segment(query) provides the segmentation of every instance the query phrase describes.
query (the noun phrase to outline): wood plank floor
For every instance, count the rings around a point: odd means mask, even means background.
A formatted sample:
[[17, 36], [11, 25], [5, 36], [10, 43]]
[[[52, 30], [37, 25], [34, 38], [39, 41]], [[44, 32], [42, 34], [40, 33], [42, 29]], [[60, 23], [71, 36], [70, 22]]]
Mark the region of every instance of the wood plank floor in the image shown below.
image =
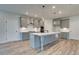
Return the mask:
[[64, 40], [60, 40], [52, 43], [44, 47], [45, 48], [44, 51], [38, 51], [40, 50], [30, 48], [30, 45], [29, 42], [30, 44], [29, 40], [25, 41], [20, 41], [3, 44], [0, 44], [0, 55], [79, 55], [79, 40], [66, 40], [62, 39]]

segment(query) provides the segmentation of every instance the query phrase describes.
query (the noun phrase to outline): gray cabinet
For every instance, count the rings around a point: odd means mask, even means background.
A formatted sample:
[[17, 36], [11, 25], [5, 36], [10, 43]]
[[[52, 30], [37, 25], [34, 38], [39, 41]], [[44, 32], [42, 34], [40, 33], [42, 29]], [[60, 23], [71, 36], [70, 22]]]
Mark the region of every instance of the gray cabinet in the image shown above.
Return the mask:
[[30, 31], [28, 32], [23, 32], [19, 33], [21, 34], [21, 39], [24, 40], [29, 40], [30, 39], [29, 36], [30, 38], [30, 33], [36, 33], [34, 31]]
[[62, 40], [63, 39], [69, 39], [69, 32], [61, 32], [61, 34], [60, 35], [62, 36], [60, 36]]
[[28, 40], [29, 38], [29, 32], [21, 32], [21, 36], [22, 40]]

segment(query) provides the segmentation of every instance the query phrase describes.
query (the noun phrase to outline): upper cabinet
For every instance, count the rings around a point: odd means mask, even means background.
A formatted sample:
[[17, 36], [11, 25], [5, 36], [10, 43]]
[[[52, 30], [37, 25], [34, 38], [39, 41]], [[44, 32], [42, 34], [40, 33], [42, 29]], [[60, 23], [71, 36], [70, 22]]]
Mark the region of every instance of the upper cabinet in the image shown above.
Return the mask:
[[20, 20], [20, 24], [21, 22], [20, 26], [22, 27], [26, 27], [27, 28], [29, 26], [33, 26], [35, 29], [35, 27], [39, 28], [39, 27], [44, 25], [44, 23], [42, 19], [40, 18], [31, 17], [27, 16], [23, 17], [23, 15]]
[[57, 18], [59, 19], [54, 19], [53, 22], [53, 26], [60, 26], [62, 28], [69, 28], [69, 19], [67, 18]]
[[42, 19], [39, 19], [37, 18], [33, 20], [34, 27], [40, 28], [39, 27], [44, 25], [44, 23]]
[[60, 26], [60, 20], [53, 20], [53, 25], [56, 26]]
[[63, 28], [69, 28], [69, 18], [55, 18], [57, 19], [53, 19], [53, 30], [55, 31], [59, 31]]

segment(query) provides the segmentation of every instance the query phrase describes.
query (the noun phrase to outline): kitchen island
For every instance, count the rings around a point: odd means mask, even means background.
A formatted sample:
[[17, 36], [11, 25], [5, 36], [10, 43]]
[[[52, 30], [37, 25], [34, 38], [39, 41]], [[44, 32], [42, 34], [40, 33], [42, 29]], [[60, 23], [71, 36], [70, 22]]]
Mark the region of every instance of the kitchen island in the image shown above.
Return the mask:
[[42, 47], [47, 44], [52, 43], [52, 42], [57, 40], [60, 33], [61, 32], [51, 32], [47, 33], [31, 33], [30, 36], [30, 44], [32, 48], [41, 48], [41, 50], [45, 49]]

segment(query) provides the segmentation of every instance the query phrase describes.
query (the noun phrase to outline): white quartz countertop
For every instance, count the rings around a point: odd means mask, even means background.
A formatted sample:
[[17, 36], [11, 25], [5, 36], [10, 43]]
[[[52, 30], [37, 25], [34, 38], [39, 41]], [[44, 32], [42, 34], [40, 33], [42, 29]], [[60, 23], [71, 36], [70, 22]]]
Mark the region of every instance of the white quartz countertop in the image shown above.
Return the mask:
[[39, 31], [35, 28], [28, 28], [22, 27], [24, 28], [20, 28], [20, 32], [29, 32], [32, 31], [37, 32]]
[[61, 32], [48, 32], [46, 33], [31, 33], [31, 34], [40, 36], [47, 35], [57, 34]]
[[34, 31], [35, 33], [35, 30], [33, 29], [21, 29], [20, 32], [27, 32]]
[[[34, 30], [23, 30], [25, 31], [19, 31], [22, 32], [29, 32]], [[36, 31], [34, 31], [34, 32], [35, 32]]]

